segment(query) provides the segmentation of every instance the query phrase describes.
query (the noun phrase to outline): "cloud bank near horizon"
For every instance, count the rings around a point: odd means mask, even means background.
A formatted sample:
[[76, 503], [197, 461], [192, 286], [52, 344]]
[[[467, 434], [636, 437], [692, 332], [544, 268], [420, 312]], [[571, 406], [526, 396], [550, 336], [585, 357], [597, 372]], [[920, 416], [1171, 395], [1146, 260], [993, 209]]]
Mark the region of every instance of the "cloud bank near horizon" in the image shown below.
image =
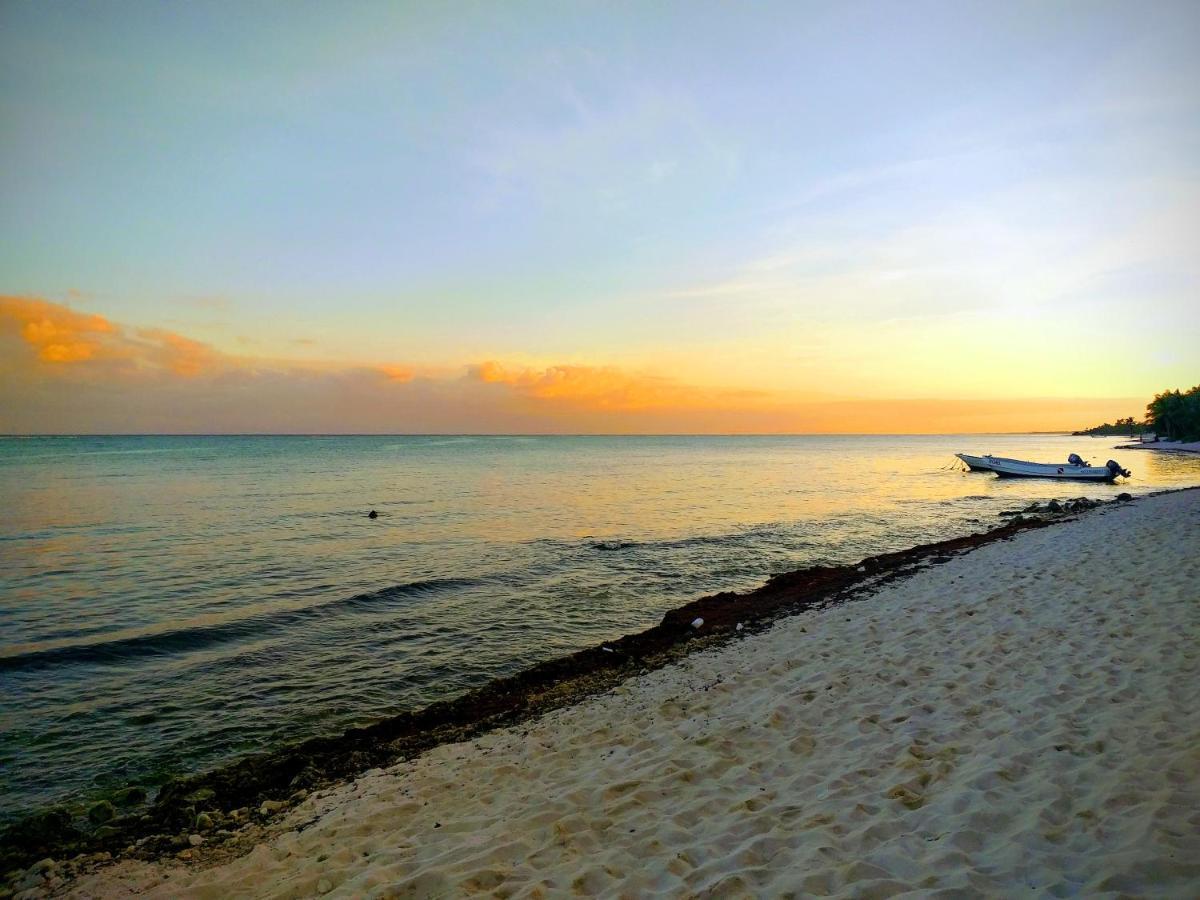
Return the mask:
[[1021, 399], [907, 398], [845, 398], [694, 385], [663, 374], [603, 365], [561, 364], [540, 367], [489, 359], [428, 369], [398, 361], [369, 364], [284, 360], [229, 354], [188, 336], [158, 328], [136, 328], [41, 297], [0, 296], [0, 377], [0, 431], [7, 433], [286, 433], [443, 432], [466, 433], [868, 433], [1049, 430], [1141, 413], [1142, 398], [1025, 398]]

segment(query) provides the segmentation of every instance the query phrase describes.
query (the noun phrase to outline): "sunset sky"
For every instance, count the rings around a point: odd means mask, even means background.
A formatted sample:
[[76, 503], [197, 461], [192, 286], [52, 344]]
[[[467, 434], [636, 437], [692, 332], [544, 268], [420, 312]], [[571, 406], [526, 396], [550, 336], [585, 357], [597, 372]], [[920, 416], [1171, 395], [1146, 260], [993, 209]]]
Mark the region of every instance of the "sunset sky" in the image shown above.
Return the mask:
[[1153, 392], [1200, 381], [1200, 3], [1065, 3], [133, 3], [5, 2], [0, 12], [0, 432], [938, 432], [1075, 428], [1142, 412]]

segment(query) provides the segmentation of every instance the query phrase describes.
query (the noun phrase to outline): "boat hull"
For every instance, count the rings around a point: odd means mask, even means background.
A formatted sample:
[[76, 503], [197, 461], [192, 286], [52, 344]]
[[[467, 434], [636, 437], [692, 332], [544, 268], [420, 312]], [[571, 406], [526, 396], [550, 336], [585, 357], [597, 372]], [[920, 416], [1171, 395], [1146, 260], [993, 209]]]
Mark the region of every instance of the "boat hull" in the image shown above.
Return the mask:
[[1000, 477], [1009, 478], [1045, 478], [1063, 480], [1101, 482], [1113, 482], [1118, 474], [1105, 467], [1044, 464], [1009, 461], [993, 461], [991, 469]]
[[992, 471], [990, 457], [981, 457], [957, 452], [956, 457], [960, 459], [971, 471], [982, 472], [988, 472]]

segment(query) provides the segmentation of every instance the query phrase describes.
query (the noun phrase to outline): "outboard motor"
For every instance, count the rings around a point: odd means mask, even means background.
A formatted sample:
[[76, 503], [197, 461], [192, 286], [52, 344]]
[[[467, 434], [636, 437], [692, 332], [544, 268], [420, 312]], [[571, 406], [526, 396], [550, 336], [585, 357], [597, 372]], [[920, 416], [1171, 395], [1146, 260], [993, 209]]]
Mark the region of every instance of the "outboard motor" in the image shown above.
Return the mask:
[[1130, 470], [1124, 469], [1115, 461], [1110, 459], [1106, 464], [1106, 468], [1112, 473], [1114, 478], [1118, 475], [1125, 477], [1130, 477], [1131, 473]]
[[1076, 453], [1071, 453], [1068, 458], [1068, 464], [1076, 466], [1086, 466], [1089, 464]]

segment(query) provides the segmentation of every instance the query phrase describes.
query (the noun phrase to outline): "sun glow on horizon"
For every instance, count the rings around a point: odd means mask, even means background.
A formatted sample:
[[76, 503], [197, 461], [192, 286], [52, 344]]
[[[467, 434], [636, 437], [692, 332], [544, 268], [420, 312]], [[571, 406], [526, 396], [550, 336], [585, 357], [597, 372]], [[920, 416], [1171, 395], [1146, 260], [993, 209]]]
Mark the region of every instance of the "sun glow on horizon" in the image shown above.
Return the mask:
[[0, 419], [0, 432], [19, 433], [134, 431], [224, 432], [250, 430], [337, 433], [347, 431], [598, 433], [899, 433], [1055, 430], [1137, 408], [1141, 398], [1040, 397], [997, 399], [840, 397], [833, 393], [703, 387], [651, 372], [574, 364], [534, 367], [491, 359], [426, 371], [396, 363], [365, 364], [272, 359], [226, 354], [182, 335], [154, 328], [129, 329], [100, 316], [39, 298], [0, 297], [0, 343], [5, 361], [0, 367], [10, 399]]

